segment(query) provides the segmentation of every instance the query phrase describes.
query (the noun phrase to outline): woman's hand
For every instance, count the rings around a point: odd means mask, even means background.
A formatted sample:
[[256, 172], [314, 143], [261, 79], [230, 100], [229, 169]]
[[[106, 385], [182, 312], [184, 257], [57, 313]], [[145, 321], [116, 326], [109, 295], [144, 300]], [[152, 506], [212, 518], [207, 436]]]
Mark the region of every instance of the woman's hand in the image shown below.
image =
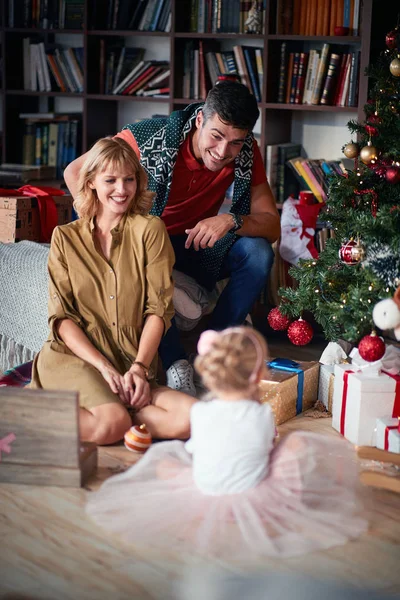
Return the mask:
[[123, 378], [124, 392], [128, 398], [127, 402], [139, 410], [148, 405], [151, 401], [151, 392], [149, 383], [142, 368], [138, 365], [133, 364], [129, 370], [125, 374]]
[[107, 363], [101, 365], [98, 369], [101, 374], [105, 380], [108, 384], [112, 392], [118, 395], [122, 403], [129, 403], [130, 396], [125, 392], [124, 378], [111, 364]]

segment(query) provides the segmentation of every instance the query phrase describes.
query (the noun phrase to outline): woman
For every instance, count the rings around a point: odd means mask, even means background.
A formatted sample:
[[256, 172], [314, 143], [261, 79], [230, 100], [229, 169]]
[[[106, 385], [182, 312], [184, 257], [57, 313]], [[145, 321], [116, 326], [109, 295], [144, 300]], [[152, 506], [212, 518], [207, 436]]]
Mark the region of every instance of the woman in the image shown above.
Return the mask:
[[[160, 340], [168, 328], [173, 314], [172, 301], [173, 284], [171, 277], [174, 255], [164, 224], [159, 218], [148, 215], [154, 194], [146, 190], [147, 177], [134, 152], [124, 140], [105, 138], [98, 141], [91, 149], [80, 172], [78, 195], [74, 204], [80, 219], [55, 229], [52, 237], [48, 266], [50, 278], [49, 291], [49, 337], [34, 361], [31, 387], [37, 388], [79, 391], [79, 423], [81, 439], [108, 445], [121, 439], [132, 423], [145, 423], [154, 438], [187, 438], [189, 434], [189, 412], [195, 399], [166, 387], [158, 387], [154, 380], [157, 350]], [[130, 405], [135, 409], [132, 418], [127, 409]]]

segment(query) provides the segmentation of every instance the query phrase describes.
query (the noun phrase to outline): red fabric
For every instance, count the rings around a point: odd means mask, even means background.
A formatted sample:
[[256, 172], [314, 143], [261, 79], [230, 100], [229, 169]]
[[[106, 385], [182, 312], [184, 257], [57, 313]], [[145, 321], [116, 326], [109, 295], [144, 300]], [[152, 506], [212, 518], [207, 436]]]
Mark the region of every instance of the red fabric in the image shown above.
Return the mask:
[[381, 371], [392, 378], [396, 381], [395, 396], [395, 398], [393, 408], [392, 417], [396, 418], [400, 418], [400, 375], [395, 375], [385, 371]]
[[384, 445], [384, 450], [389, 450], [389, 431], [398, 429], [398, 425], [393, 425], [395, 426], [386, 426], [385, 430]]
[[301, 237], [305, 236], [310, 238], [307, 248], [313, 258], [318, 258], [319, 254], [315, 246], [314, 237], [309, 235], [305, 230], [308, 228], [316, 229], [317, 220], [320, 211], [325, 205], [325, 203], [311, 204], [313, 205], [301, 204], [296, 204], [296, 209], [302, 221], [303, 225], [303, 232]]
[[[176, 161], [168, 202], [161, 217], [165, 224], [170, 235], [184, 234], [186, 229], [193, 228], [200, 220], [217, 214], [224, 200], [226, 191], [234, 179], [234, 162], [218, 172], [211, 172], [194, 158], [190, 142], [191, 136], [189, 136], [182, 145]], [[264, 167], [257, 143], [254, 140], [254, 160], [251, 186], [255, 186], [267, 181]], [[129, 143], [140, 159], [140, 152], [131, 130], [124, 130], [116, 135]]]
[[349, 371], [345, 371], [343, 378], [344, 383], [342, 395], [341, 417], [340, 418], [340, 433], [344, 436], [345, 426], [346, 407], [347, 399], [348, 383], [348, 379], [349, 375], [354, 373], [354, 371], [350, 370]]
[[38, 202], [39, 215], [40, 219], [40, 225], [41, 229], [39, 241], [43, 243], [47, 243], [50, 242], [52, 233], [58, 222], [58, 217], [56, 205], [52, 197], [64, 195], [64, 191], [56, 188], [46, 186], [36, 187], [38, 186], [25, 185], [16, 190], [0, 189], [0, 196], [23, 196], [36, 197]]

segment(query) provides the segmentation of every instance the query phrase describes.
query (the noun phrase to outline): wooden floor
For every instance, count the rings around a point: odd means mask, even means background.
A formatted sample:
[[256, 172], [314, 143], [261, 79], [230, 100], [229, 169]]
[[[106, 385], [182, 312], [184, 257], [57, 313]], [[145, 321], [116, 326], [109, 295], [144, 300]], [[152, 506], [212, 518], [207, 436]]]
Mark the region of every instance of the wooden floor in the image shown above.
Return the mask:
[[[97, 473], [89, 482], [86, 489], [44, 487], [4, 484], [0, 485], [0, 597], [9, 599], [72, 600], [166, 599], [191, 600], [190, 592], [178, 597], [174, 586], [190, 569], [200, 569], [206, 578], [206, 566], [194, 557], [165, 555], [161, 556], [152, 555], [139, 547], [126, 547], [116, 539], [108, 537], [87, 518], [84, 511], [85, 500], [90, 491], [98, 488], [102, 481], [134, 463], [138, 459], [121, 445], [99, 449], [99, 465]], [[364, 487], [365, 514], [371, 525], [368, 534], [344, 546], [320, 553], [282, 561], [269, 560], [252, 566], [251, 575], [284, 573], [289, 578], [303, 574], [313, 580], [328, 580], [344, 586], [354, 586], [360, 590], [376, 589], [379, 597], [395, 597], [400, 589], [400, 496], [390, 492]], [[314, 431], [333, 436], [339, 435], [331, 428], [331, 418], [315, 418], [302, 415], [278, 427], [280, 437], [295, 429]], [[301, 352], [279, 339], [270, 341], [271, 355], [288, 356], [299, 359], [318, 358], [324, 345], [317, 340]], [[205, 600], [216, 600], [218, 596], [208, 595]], [[132, 491], [132, 511], [135, 505], [134, 489]], [[297, 598], [294, 588], [292, 597]]]

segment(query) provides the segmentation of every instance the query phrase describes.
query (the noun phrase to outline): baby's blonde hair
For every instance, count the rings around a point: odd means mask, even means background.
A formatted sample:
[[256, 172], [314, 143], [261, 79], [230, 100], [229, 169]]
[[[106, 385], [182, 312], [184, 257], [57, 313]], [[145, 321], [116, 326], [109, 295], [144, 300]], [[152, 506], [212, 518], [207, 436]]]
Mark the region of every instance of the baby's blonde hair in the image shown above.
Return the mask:
[[194, 364], [195, 368], [201, 376], [205, 386], [211, 391], [218, 390], [230, 392], [235, 391], [247, 391], [254, 382], [253, 376], [259, 364], [260, 350], [263, 358], [267, 359], [268, 352], [265, 340], [261, 334], [253, 329], [249, 331], [248, 327], [236, 327], [220, 332], [213, 340], [209, 350], [203, 355], [197, 355]]
[[90, 219], [96, 215], [98, 210], [98, 202], [95, 190], [90, 187], [97, 173], [105, 171], [108, 167], [120, 169], [127, 169], [136, 176], [137, 184], [137, 191], [134, 199], [127, 212], [131, 213], [148, 214], [155, 194], [147, 189], [147, 176], [134, 151], [128, 143], [121, 138], [104, 137], [98, 140], [89, 151], [79, 175], [77, 196], [74, 202], [74, 207], [79, 217]]

